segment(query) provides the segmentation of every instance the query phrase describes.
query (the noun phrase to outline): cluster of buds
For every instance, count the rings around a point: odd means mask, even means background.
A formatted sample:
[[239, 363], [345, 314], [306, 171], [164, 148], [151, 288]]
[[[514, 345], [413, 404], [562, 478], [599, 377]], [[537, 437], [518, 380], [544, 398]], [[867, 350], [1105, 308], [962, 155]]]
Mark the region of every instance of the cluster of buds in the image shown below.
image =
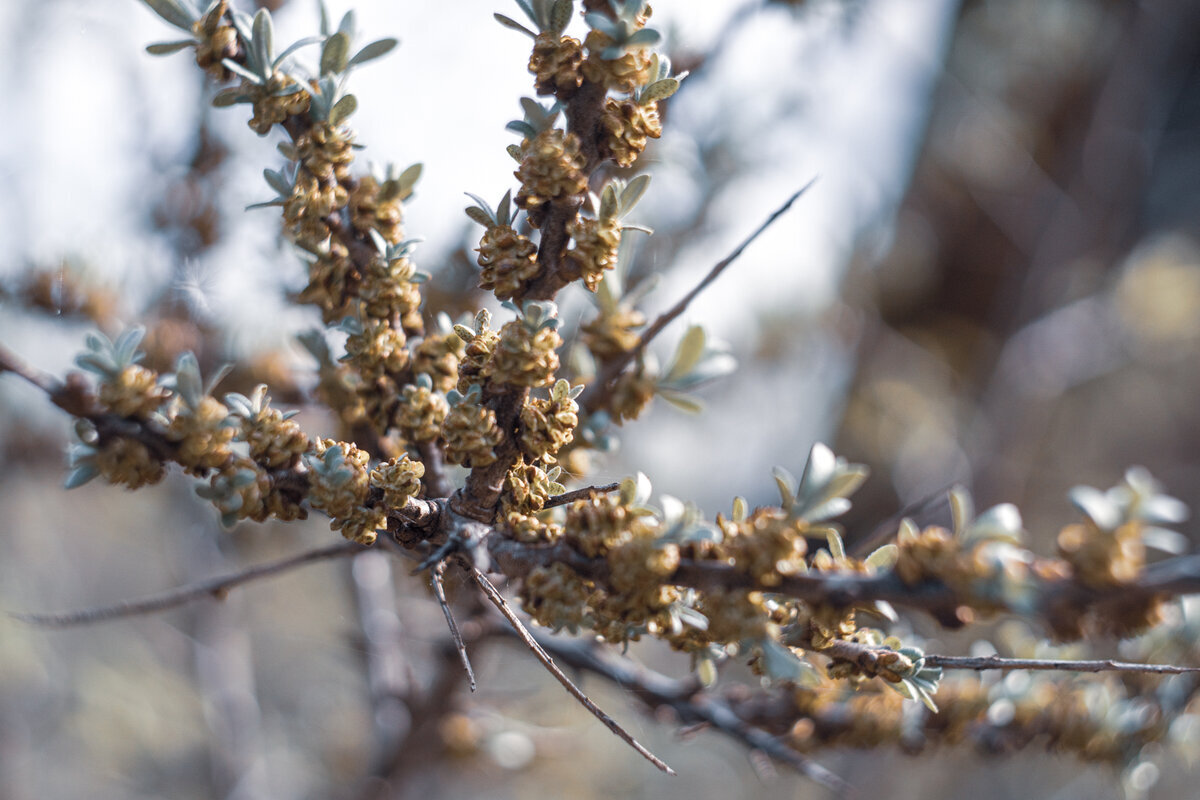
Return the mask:
[[549, 398], [530, 398], [521, 411], [521, 430], [519, 442], [526, 457], [536, 461], [540, 460], [546, 463], [553, 463], [556, 454], [573, 440], [575, 428], [578, 424], [578, 406], [575, 400], [584, 389], [582, 385], [572, 388], [566, 380], [559, 379], [552, 388]]
[[587, 57], [582, 66], [583, 75], [590, 82], [603, 85], [610, 91], [627, 94], [646, 84], [651, 76], [652, 54], [648, 49], [662, 40], [657, 31], [644, 27], [652, 11], [644, 0], [620, 0], [614, 4], [615, 13], [613, 17], [600, 12], [589, 12], [584, 16], [592, 29], [585, 39]]
[[500, 300], [520, 299], [526, 284], [538, 275], [538, 264], [536, 259], [537, 247], [529, 238], [517, 232], [513, 226], [518, 211], [511, 203], [511, 192], [506, 193], [494, 211], [483, 199], [471, 195], [477, 204], [465, 210], [467, 214], [473, 221], [485, 226], [485, 232], [480, 241], [478, 263], [482, 269], [479, 288], [493, 291]]
[[367, 235], [370, 230], [376, 230], [386, 242], [393, 244], [400, 242], [403, 236], [402, 223], [402, 202], [412, 194], [413, 188], [422, 170], [421, 164], [415, 164], [398, 173], [391, 164], [383, 171], [377, 171], [360, 179], [350, 194], [349, 203], [350, 218], [354, 228], [359, 235]]
[[406, 455], [380, 464], [372, 470], [369, 477], [370, 485], [383, 491], [383, 504], [386, 509], [402, 509], [410, 499], [417, 496], [421, 490], [421, 479], [425, 473], [425, 467], [421, 462], [410, 460]]
[[550, 498], [565, 491], [565, 487], [558, 483], [562, 470], [557, 466], [544, 471], [539, 465], [519, 462], [506, 474], [502, 499], [501, 512], [506, 518], [511, 514], [527, 516], [541, 510]]
[[505, 26], [519, 31], [531, 37], [534, 41], [533, 51], [529, 63], [529, 71], [535, 75], [535, 87], [538, 94], [547, 95], [556, 95], [564, 101], [581, 85], [583, 79], [580, 70], [583, 59], [582, 45], [578, 40], [563, 35], [572, 15], [573, 5], [572, 0], [532, 0], [519, 4], [537, 30], [532, 30], [505, 15], [497, 14], [496, 18]]
[[551, 203], [577, 197], [581, 199], [587, 188], [586, 159], [580, 150], [581, 144], [578, 135], [553, 127], [561, 109], [557, 104], [547, 108], [528, 98], [522, 98], [521, 103], [525, 114], [523, 120], [509, 122], [508, 128], [524, 137], [520, 146], [510, 151], [521, 165], [514, 174], [522, 184], [515, 201], [516, 205], [526, 211], [529, 224], [536, 228], [542, 225]]
[[495, 446], [504, 440], [504, 433], [497, 424], [495, 413], [481, 403], [479, 386], [473, 385], [465, 395], [453, 389], [447, 396], [450, 409], [442, 424], [442, 435], [445, 441], [445, 453], [448, 461], [472, 468], [488, 466], [496, 461]]
[[435, 391], [432, 381], [426, 373], [420, 373], [413, 384], [404, 385], [394, 419], [394, 424], [400, 431], [407, 441], [417, 443], [435, 440], [439, 436], [449, 407], [443, 394]]
[[226, 394], [226, 402], [232, 415], [241, 422], [240, 439], [248, 443], [250, 460], [269, 469], [288, 469], [296, 466], [309, 447], [308, 437], [291, 418], [296, 412], [284, 413], [271, 407], [266, 384], [259, 384], [249, 397], [238, 394]]
[[417, 375], [425, 375], [430, 378], [432, 389], [444, 393], [458, 386], [459, 364], [465, 349], [465, 343], [453, 329], [447, 315], [439, 314], [438, 332], [429, 333], [412, 348], [412, 372]]
[[631, 167], [647, 146], [649, 139], [661, 138], [662, 127], [657, 104], [675, 93], [686, 73], [670, 77], [670, 60], [655, 53], [651, 58], [647, 82], [638, 86], [626, 99], [607, 98], [600, 124], [605, 133], [601, 146], [603, 155], [612, 159], [622, 167]]
[[532, 388], [551, 384], [559, 367], [557, 349], [563, 343], [557, 331], [559, 323], [556, 306], [551, 302], [527, 301], [518, 318], [502, 326], [499, 340], [483, 370], [483, 376], [489, 383]]
[[500, 339], [500, 333], [490, 328], [491, 314], [484, 308], [475, 316], [473, 329], [460, 324], [454, 326], [454, 332], [465, 344], [465, 350], [458, 366], [458, 379], [456, 389], [461, 393], [466, 393], [472, 384], [481, 384], [485, 378], [484, 371]]
[[352, 444], [326, 439], [315, 443], [313, 453], [306, 455], [304, 460], [310, 474], [309, 504], [332, 517], [331, 528], [341, 531], [344, 537], [363, 544], [373, 544], [378, 530], [386, 528], [386, 509], [367, 505], [370, 487], [369, 454]]

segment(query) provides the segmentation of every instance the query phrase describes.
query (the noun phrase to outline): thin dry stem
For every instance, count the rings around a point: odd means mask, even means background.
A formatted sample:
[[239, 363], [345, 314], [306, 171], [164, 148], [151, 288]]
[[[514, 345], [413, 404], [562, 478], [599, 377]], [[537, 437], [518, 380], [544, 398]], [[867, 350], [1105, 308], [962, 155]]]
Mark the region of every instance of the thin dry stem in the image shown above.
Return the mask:
[[702, 280], [673, 306], [658, 317], [642, 334], [637, 344], [630, 350], [612, 360], [606, 367], [603, 373], [584, 394], [580, 401], [580, 406], [589, 412], [594, 412], [600, 408], [607, 396], [609, 384], [618, 377], [625, 367], [642, 354], [650, 342], [668, 325], [684, 312], [693, 300], [719, 277], [724, 270], [740, 257], [744, 250], [788, 210], [815, 182], [815, 177], [794, 193], [727, 256], [712, 267]]
[[244, 584], [276, 575], [315, 562], [340, 558], [360, 553], [366, 548], [354, 542], [347, 541], [312, 550], [280, 560], [254, 566], [228, 575], [216, 577], [136, 600], [131, 600], [112, 605], [61, 613], [9, 613], [13, 618], [36, 626], [50, 628], [66, 628], [161, 612], [182, 606], [207, 596], [220, 599], [231, 589]]
[[445, 595], [443, 579], [447, 561], [443, 560], [434, 566], [430, 572], [432, 589], [445, 617], [453, 642], [469, 680], [470, 690], [475, 693], [477, 684], [464, 641]]
[[555, 678], [591, 713], [620, 738], [660, 770], [670, 775], [676, 775], [675, 771], [641, 744], [596, 704], [563, 673], [546, 651], [529, 632], [501, 594], [482, 572], [465, 560], [460, 561], [486, 596], [512, 626], [516, 634]]
[[1183, 674], [1200, 672], [1200, 667], [1194, 667], [1164, 664], [1149, 664], [1108, 660], [1069, 660], [1004, 658], [996, 656], [970, 657], [926, 655], [924, 661], [927, 666], [964, 670], [1006, 670], [1068, 671], [1093, 673], [1110, 671], [1132, 673], [1167, 674]]
[[585, 487], [552, 497], [545, 501], [543, 508], [551, 508], [571, 503], [577, 500], [587, 500], [593, 493], [604, 494], [619, 490], [621, 484], [615, 482], [606, 485], [592, 486]]

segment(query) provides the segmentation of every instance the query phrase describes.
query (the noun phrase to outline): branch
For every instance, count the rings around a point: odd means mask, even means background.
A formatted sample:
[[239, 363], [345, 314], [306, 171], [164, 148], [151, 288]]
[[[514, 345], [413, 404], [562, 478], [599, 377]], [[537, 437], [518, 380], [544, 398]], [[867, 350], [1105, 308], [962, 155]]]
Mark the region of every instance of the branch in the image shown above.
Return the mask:
[[652, 710], [666, 706], [675, 710], [682, 724], [710, 726], [791, 767], [800, 773], [831, 789], [844, 792], [851, 787], [845, 780], [790, 747], [778, 737], [743, 720], [725, 700], [702, 691], [695, 681], [673, 679], [619, 655], [611, 649], [597, 647], [590, 643], [562, 641], [554, 637], [534, 634], [538, 644], [572, 667], [594, 673], [633, 693]]
[[34, 368], [4, 346], [0, 343], [0, 373], [11, 372], [53, 397], [61, 388], [60, 384], [51, 376]]
[[1124, 662], [1109, 660], [1072, 660], [1004, 658], [997, 656], [969, 657], [925, 655], [925, 664], [932, 667], [941, 667], [945, 669], [976, 670], [1019, 670], [1064, 671], [1097, 673], [1106, 671], [1159, 674], [1183, 674], [1200, 672], [1200, 667]]
[[676, 775], [674, 770], [648, 750], [597, 705], [563, 673], [546, 651], [530, 633], [497, 589], [480, 570], [466, 560], [460, 559], [464, 567], [486, 596], [511, 625], [516, 636], [522, 640], [555, 678], [590, 712], [614, 733], [660, 770], [670, 775]]
[[455, 648], [468, 677], [471, 692], [475, 692], [477, 687], [476, 681], [463, 638], [446, 598], [443, 581], [443, 577], [447, 561], [441, 560], [430, 571], [431, 584], [435, 596], [444, 614]]
[[643, 332], [636, 345], [607, 364], [601, 376], [589, 388], [580, 401], [580, 407], [591, 413], [597, 409], [607, 392], [607, 387], [629, 364], [642, 354], [650, 342], [668, 325], [684, 312], [693, 300], [719, 277], [721, 273], [737, 259], [749, 245], [753, 242], [793, 205], [815, 182], [814, 178], [794, 193], [727, 256], [712, 267], [705, 277], [670, 309], [663, 313]]
[[40, 627], [65, 628], [160, 612], [181, 606], [208, 596], [220, 599], [231, 589], [246, 583], [269, 577], [315, 562], [345, 557], [365, 551], [363, 546], [351, 541], [347, 541], [309, 551], [277, 561], [254, 566], [238, 572], [213, 578], [136, 600], [124, 601], [114, 605], [56, 614], [22, 613], [9, 613], [12, 618]]
[[586, 500], [594, 493], [608, 493], [619, 490], [620, 483], [615, 482], [609, 484], [585, 487], [551, 497], [544, 503], [543, 508], [551, 508], [572, 503], [577, 500]]

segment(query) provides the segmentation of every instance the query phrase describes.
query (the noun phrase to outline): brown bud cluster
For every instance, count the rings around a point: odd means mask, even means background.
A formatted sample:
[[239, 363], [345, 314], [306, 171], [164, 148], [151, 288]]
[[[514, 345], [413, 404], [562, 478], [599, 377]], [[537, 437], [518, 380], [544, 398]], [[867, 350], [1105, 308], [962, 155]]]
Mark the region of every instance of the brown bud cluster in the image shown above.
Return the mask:
[[603, 59], [600, 53], [613, 44], [613, 40], [606, 34], [598, 30], [592, 30], [587, 36], [584, 43], [589, 53], [582, 65], [583, 76], [590, 82], [604, 85], [609, 91], [625, 94], [631, 93], [637, 88], [646, 84], [650, 78], [651, 52], [648, 48], [636, 48], [629, 50], [615, 59]]
[[221, 62], [226, 58], [235, 58], [238, 53], [237, 31], [231, 26], [222, 24], [222, 19], [228, 10], [227, 0], [222, 0], [191, 27], [196, 40], [195, 53], [196, 63], [218, 82], [223, 83], [231, 78], [232, 74]]
[[662, 127], [656, 103], [641, 104], [632, 100], [617, 101], [609, 98], [600, 122], [605, 134], [601, 146], [602, 155], [611, 158], [621, 167], [630, 167], [645, 149], [649, 139], [661, 138]]
[[566, 260], [572, 272], [581, 276], [584, 283], [589, 291], [595, 291], [606, 270], [616, 267], [618, 250], [621, 239], [621, 228], [616, 219], [601, 220], [578, 217], [568, 225], [568, 232], [576, 245], [566, 253]]
[[159, 482], [165, 475], [164, 465], [153, 456], [145, 445], [135, 440], [122, 437], [114, 437], [100, 445], [95, 462], [101, 476], [111, 483], [125, 486], [131, 490]]
[[294, 139], [295, 151], [299, 160], [309, 172], [324, 184], [329, 184], [349, 178], [349, 167], [353, 159], [353, 139], [349, 131], [343, 127], [335, 127], [324, 121], [314, 124]]
[[538, 95], [556, 95], [564, 101], [581, 85], [583, 79], [580, 69], [583, 59], [583, 51], [580, 41], [571, 37], [561, 36], [548, 32], [542, 32], [536, 37], [528, 68], [535, 76], [535, 88]]
[[523, 157], [520, 167], [514, 174], [522, 184], [515, 201], [518, 206], [526, 210], [531, 225], [539, 227], [545, 216], [547, 204], [558, 199], [581, 194], [587, 190], [587, 177], [583, 171], [585, 159], [580, 150], [580, 143], [576, 134], [564, 134], [563, 130], [551, 128], [540, 132], [534, 139], [525, 141], [522, 146]]
[[430, 388], [414, 384], [408, 384], [402, 390], [401, 399], [394, 417], [394, 424], [408, 441], [416, 443], [435, 440], [440, 434], [443, 423], [449, 409], [444, 396]]
[[497, 457], [493, 448], [503, 440], [504, 436], [496, 421], [495, 413], [489, 408], [464, 400], [448, 412], [442, 426], [442, 434], [445, 440], [446, 459], [450, 462], [473, 468], [486, 466], [495, 462]]
[[352, 225], [358, 233], [365, 234], [372, 229], [376, 229], [386, 241], [393, 244], [400, 242], [403, 236], [402, 225], [402, 205], [397, 191], [385, 192], [373, 176], [367, 176], [359, 180], [349, 194], [348, 202]]
[[418, 495], [421, 490], [421, 479], [425, 473], [425, 466], [420, 462], [410, 460], [406, 455], [380, 464], [370, 472], [369, 480], [372, 487], [384, 490], [383, 504], [386, 509], [398, 509], [404, 507], [408, 500]]
[[482, 269], [478, 288], [493, 291], [500, 300], [519, 298], [523, 293], [524, 284], [536, 277], [538, 270], [536, 258], [537, 246], [526, 237], [516, 232], [511, 226], [489, 226], [480, 241], [478, 263]]
[[232, 458], [231, 443], [237, 429], [227, 423], [229, 412], [227, 407], [212, 397], [204, 396], [195, 409], [183, 405], [172, 419], [165, 433], [168, 440], [178, 443], [177, 458], [188, 474], [203, 476], [207, 470], [219, 468]]
[[640, 339], [638, 329], [646, 325], [646, 317], [641, 311], [627, 307], [623, 307], [602, 313], [581, 327], [583, 342], [590, 352], [599, 359], [611, 359], [630, 351], [636, 347]]
[[520, 443], [522, 450], [530, 460], [540, 460], [546, 463], [553, 463], [555, 454], [572, 441], [578, 422], [578, 406], [572, 398], [565, 397], [561, 400], [531, 398], [522, 409]]
[[111, 412], [123, 417], [132, 417], [144, 420], [160, 408], [170, 395], [168, 390], [158, 385], [156, 373], [137, 364], [126, 365], [117, 375], [99, 384], [98, 401]]
[[559, 366], [557, 348], [563, 343], [555, 328], [544, 327], [532, 332], [522, 320], [514, 320], [501, 327], [500, 340], [484, 370], [484, 375], [488, 381], [514, 386], [535, 387], [550, 385]]
[[252, 101], [253, 116], [248, 122], [249, 127], [260, 135], [266, 135], [275, 124], [282, 123], [290, 116], [308, 113], [311, 98], [308, 92], [304, 89], [288, 94], [278, 94], [282, 90], [294, 85], [295, 81], [283, 73], [277, 71], [265, 85], [259, 85], [244, 79], [240, 90]]

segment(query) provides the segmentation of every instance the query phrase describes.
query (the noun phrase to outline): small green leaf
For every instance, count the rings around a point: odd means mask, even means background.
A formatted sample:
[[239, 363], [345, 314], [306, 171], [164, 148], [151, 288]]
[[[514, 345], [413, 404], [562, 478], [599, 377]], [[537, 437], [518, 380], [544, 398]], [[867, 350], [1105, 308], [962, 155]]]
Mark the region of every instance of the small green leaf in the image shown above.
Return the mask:
[[338, 32], [329, 37], [323, 46], [320, 61], [320, 71], [322, 75], [335, 74], [341, 74], [347, 67], [350, 41], [346, 33]]
[[704, 329], [698, 325], [693, 325], [688, 329], [678, 346], [670, 369], [663, 381], [671, 381], [680, 379], [687, 375], [699, 361], [704, 352], [706, 340]]
[[704, 408], [703, 403], [696, 399], [680, 393], [664, 390], [660, 390], [656, 393], [664, 400], [673, 406], [687, 413], [698, 414], [703, 412]]
[[195, 40], [179, 40], [177, 41], [151, 44], [145, 48], [148, 53], [152, 55], [168, 55], [177, 52], [195, 44]]
[[879, 571], [886, 571], [891, 569], [898, 559], [899, 553], [899, 548], [894, 544], [887, 544], [878, 548], [868, 555], [864, 561], [867, 566]]
[[473, 221], [485, 227], [491, 227], [493, 223], [489, 214], [477, 206], [470, 206], [465, 209], [466, 215]]
[[567, 27], [573, 14], [573, 4], [572, 0], [556, 0], [551, 10], [550, 15], [548, 31], [560, 37]]
[[249, 98], [241, 91], [240, 87], [231, 87], [218, 92], [213, 98], [212, 103], [213, 107], [220, 108], [229, 107], [239, 103], [250, 102]]
[[949, 498], [952, 513], [954, 532], [956, 536], [962, 536], [970, 525], [974, 517], [974, 508], [972, 499], [966, 488], [960, 485], [956, 485], [950, 489]]
[[345, 95], [334, 104], [329, 113], [328, 121], [331, 126], [337, 126], [351, 115], [357, 108], [357, 101], [354, 95]]
[[167, 22], [191, 34], [191, 26], [196, 20], [189, 15], [177, 0], [144, 0], [151, 9]]
[[675, 78], [666, 78], [654, 82], [645, 87], [640, 94], [638, 98], [643, 105], [665, 99], [675, 94], [681, 83]]
[[384, 38], [371, 43], [365, 46], [360, 50], [349, 60], [348, 65], [350, 67], [358, 66], [386, 55], [398, 45], [398, 40], [394, 38]]
[[89, 482], [100, 474], [97, 466], [92, 463], [85, 463], [75, 468], [68, 476], [64, 483], [64, 488], [68, 490], [76, 488]]
[[830, 529], [826, 535], [827, 541], [830, 553], [836, 561], [845, 560], [846, 554], [844, 543], [840, 534], [835, 530]]
[[260, 86], [265, 83], [264, 78], [239, 64], [231, 59], [227, 58], [222, 61], [223, 65], [232, 72], [246, 79], [252, 83]]
[[501, 25], [523, 33], [535, 39], [538, 34], [518, 22], [505, 15], [498, 13], [494, 13], [494, 17]]

